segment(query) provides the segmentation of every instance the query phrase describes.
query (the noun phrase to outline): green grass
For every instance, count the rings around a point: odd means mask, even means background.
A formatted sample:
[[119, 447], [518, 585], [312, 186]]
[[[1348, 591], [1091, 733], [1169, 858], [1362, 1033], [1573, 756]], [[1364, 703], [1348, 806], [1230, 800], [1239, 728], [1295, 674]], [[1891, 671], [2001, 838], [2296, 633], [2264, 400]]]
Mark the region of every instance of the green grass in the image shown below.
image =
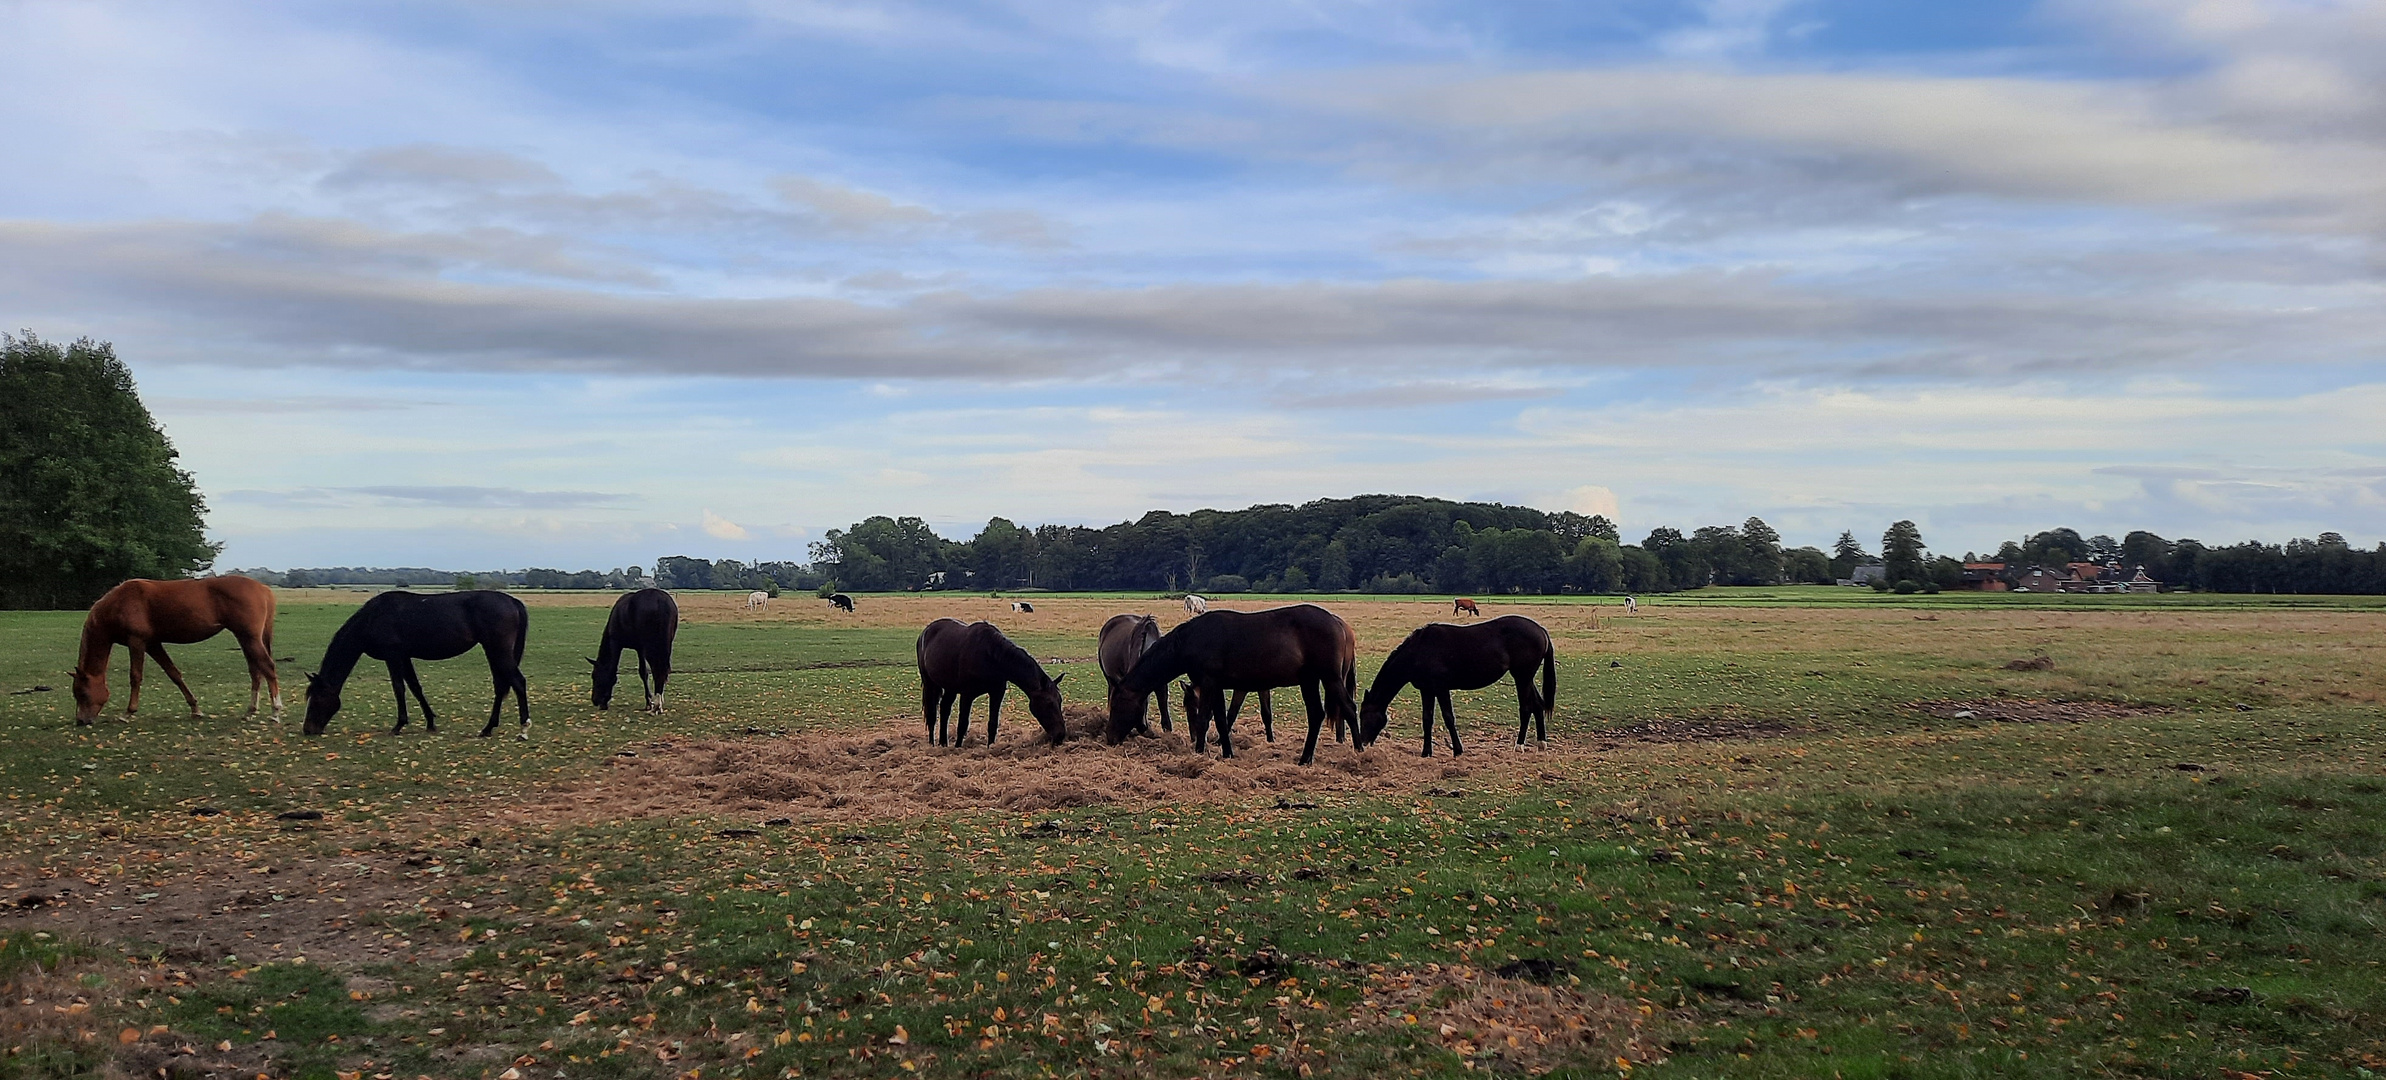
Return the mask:
[[[1452, 782], [1463, 794], [1312, 798], [1316, 809], [1277, 809], [1273, 795], [1241, 803], [770, 827], [725, 839], [728, 817], [503, 828], [463, 811], [599, 772], [608, 756], [662, 734], [741, 738], [748, 727], [802, 733], [879, 724], [917, 709], [909, 630], [695, 622], [683, 628], [669, 718], [588, 709], [584, 661], [603, 608], [534, 608], [532, 741], [474, 739], [489, 684], [477, 659], [424, 667], [442, 733], [389, 738], [383, 684], [360, 678], [327, 740], [234, 717], [246, 680], [227, 642], [179, 654], [214, 719], [193, 722], [154, 672], [140, 721], [74, 729], [62, 673], [79, 615], [0, 614], [0, 690], [48, 681], [60, 691], [0, 698], [0, 848], [65, 874], [105, 874], [128, 857], [110, 827], [204, 858], [416, 849], [445, 869], [416, 902], [375, 916], [377, 931], [410, 940], [472, 941], [451, 963], [212, 963], [173, 1001], [151, 994], [122, 1019], [259, 1049], [286, 1075], [494, 1076], [525, 1055], [524, 1075], [592, 1076], [967, 1075], [1448, 1075], [1509, 1065], [1384, 981], [1432, 964], [1550, 960], [1563, 986], [1639, 1009], [1665, 1060], [1631, 1068], [1655, 1076], [2353, 1075], [2378, 1066], [2386, 1011], [2386, 785], [2377, 756], [2379, 620], [2366, 602], [2308, 611], [2273, 597], [2210, 610], [2173, 597], [2080, 597], [2082, 622], [2048, 621], [2002, 597], [1770, 590], [1737, 613], [1667, 597], [1655, 618], [1562, 632], [1561, 742], [1548, 764]], [[1936, 720], [1909, 702], [2003, 695], [2139, 701], [2169, 710], [2075, 724]], [[1583, 749], [1604, 729], [1657, 720], [1784, 720], [1803, 730], [1782, 738]], [[285, 604], [278, 652], [312, 661], [347, 607]], [[1799, 614], [1840, 597], [1948, 613], [1949, 623], [1876, 615], [1840, 624]], [[1511, 705], [1491, 693], [1460, 696], [1470, 742], [1494, 740]], [[44, 1044], [0, 1071], [95, 1069], [97, 1057]], [[1037, 655], [1084, 655], [1080, 634], [1022, 635]], [[2063, 657], [2055, 672], [2003, 672], [1998, 662], [2047, 649]], [[37, 961], [26, 934], [0, 929], [0, 965]], [[271, 814], [298, 807], [332, 812], [321, 828], [277, 825]], [[1413, 697], [1395, 716], [1391, 749], [1414, 752]], [[1563, 1071], [1612, 1074], [1613, 1060], [1576, 1058]]]

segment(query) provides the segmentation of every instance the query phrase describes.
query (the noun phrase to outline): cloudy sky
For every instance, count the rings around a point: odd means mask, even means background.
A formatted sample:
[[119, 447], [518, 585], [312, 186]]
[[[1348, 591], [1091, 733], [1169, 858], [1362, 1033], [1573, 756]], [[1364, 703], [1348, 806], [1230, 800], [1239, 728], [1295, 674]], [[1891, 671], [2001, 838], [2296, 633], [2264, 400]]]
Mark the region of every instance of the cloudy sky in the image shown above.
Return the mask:
[[1949, 553], [2056, 525], [2228, 541], [2341, 531], [2362, 545], [2386, 539], [2386, 5], [2372, 0], [1464, 2], [865, 2], [112, 4], [15, 2], [0, 3], [0, 321], [47, 337], [113, 340], [207, 493], [227, 565], [625, 566], [665, 554], [794, 559], [823, 531], [874, 513], [917, 514], [962, 537], [996, 514], [1035, 524], [1391, 491], [1607, 512], [1628, 534], [1764, 516], [1797, 544], [1913, 518]]

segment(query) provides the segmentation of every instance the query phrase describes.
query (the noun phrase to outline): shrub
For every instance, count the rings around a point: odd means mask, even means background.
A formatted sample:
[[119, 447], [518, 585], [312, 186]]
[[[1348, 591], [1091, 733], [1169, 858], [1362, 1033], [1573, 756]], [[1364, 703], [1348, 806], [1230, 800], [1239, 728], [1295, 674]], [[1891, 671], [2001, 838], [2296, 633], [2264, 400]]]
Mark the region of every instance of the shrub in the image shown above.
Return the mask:
[[1208, 591], [1215, 593], [1242, 593], [1250, 591], [1251, 583], [1244, 576], [1233, 574], [1216, 575], [1208, 581]]
[[1910, 595], [1921, 591], [1922, 585], [1911, 579], [1902, 579], [1894, 584], [1894, 593], [1901, 595]]

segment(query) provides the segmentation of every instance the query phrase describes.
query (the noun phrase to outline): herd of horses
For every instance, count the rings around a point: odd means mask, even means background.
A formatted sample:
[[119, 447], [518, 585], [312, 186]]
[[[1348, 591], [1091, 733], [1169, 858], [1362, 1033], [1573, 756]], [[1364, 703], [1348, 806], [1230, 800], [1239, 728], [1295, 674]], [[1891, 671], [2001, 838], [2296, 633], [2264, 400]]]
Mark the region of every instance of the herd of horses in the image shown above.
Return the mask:
[[[1189, 618], [1165, 633], [1149, 614], [1115, 614], [1100, 628], [1096, 658], [1107, 685], [1107, 741], [1152, 735], [1148, 720], [1156, 697], [1162, 730], [1173, 731], [1166, 691], [1176, 682], [1194, 750], [1204, 753], [1213, 726], [1222, 757], [1234, 757], [1232, 727], [1248, 694], [1259, 693], [1264, 736], [1274, 741], [1270, 691], [1298, 686], [1310, 721], [1300, 764], [1313, 762], [1325, 723], [1362, 750], [1381, 737], [1396, 695], [1413, 685], [1423, 700], [1423, 755], [1432, 756], [1437, 705], [1454, 754], [1463, 753], [1449, 695], [1512, 679], [1518, 699], [1517, 745], [1533, 735], [1544, 743], [1556, 691], [1554, 650], [1548, 631], [1530, 618], [1510, 614], [1475, 623], [1431, 623], [1414, 631], [1389, 654], [1363, 698], [1357, 693], [1357, 638], [1345, 621], [1319, 605], [1298, 604], [1251, 612], [1209, 609], [1204, 597], [1185, 596]], [[335, 632], [318, 669], [306, 677], [304, 733], [320, 736], [342, 706], [342, 691], [357, 665], [368, 657], [386, 665], [396, 703], [395, 735], [409, 724], [407, 694], [412, 693], [428, 732], [438, 729], [413, 663], [450, 659], [479, 646], [489, 666], [494, 692], [484, 738], [499, 728], [508, 695], [514, 697], [522, 738], [528, 738], [527, 682], [520, 668], [528, 636], [528, 611], [518, 598], [496, 590], [423, 594], [394, 590], [372, 596]], [[231, 632], [247, 660], [252, 682], [250, 717], [268, 690], [276, 721], [284, 711], [272, 646], [275, 601], [269, 588], [243, 576], [175, 581], [129, 580], [109, 592], [87, 614], [72, 686], [78, 724], [91, 724], [109, 699], [106, 676], [113, 647], [130, 652], [127, 718], [137, 709], [145, 657], [156, 659], [198, 717], [198, 702], [164, 648]], [[915, 647], [928, 740], [938, 746], [964, 744], [974, 701], [987, 698], [984, 744], [994, 744], [1006, 691], [1017, 686], [1051, 744], [1067, 739], [1057, 678], [991, 623], [939, 618], [922, 630]], [[662, 713], [680, 614], [668, 591], [649, 588], [626, 593], [612, 606], [592, 664], [592, 705], [609, 709], [623, 650], [636, 652], [646, 712]], [[1453, 611], [1481, 614], [1473, 600], [1459, 599]], [[838, 592], [826, 599], [851, 612], [852, 598]]]

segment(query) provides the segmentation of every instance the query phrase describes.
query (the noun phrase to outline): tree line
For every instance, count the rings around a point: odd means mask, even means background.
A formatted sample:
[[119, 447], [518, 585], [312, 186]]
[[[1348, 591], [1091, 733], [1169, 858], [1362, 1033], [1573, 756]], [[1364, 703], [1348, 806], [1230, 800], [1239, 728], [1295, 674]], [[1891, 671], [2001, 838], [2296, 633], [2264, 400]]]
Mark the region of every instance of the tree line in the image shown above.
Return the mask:
[[[634, 566], [606, 571], [541, 568], [465, 573], [430, 569], [349, 567], [241, 571], [278, 585], [355, 584], [620, 589], [652, 584], [682, 589], [1015, 590], [1445, 593], [1657, 593], [1707, 586], [1823, 583], [1855, 577], [1860, 566], [1883, 588], [1930, 592], [1964, 583], [1967, 561], [2058, 567], [2078, 561], [2141, 567], [2169, 588], [2217, 592], [2386, 593], [2386, 545], [2358, 550], [2334, 531], [2277, 545], [2253, 541], [2221, 547], [2134, 530], [2121, 539], [2057, 528], [1961, 558], [1930, 553], [1913, 521], [1897, 521], [1882, 535], [1877, 556], [1847, 532], [1829, 550], [1783, 547], [1779, 533], [1759, 518], [1683, 531], [1667, 525], [1630, 544], [1604, 516], [1414, 496], [1363, 496], [1180, 514], [1160, 510], [1103, 528], [1050, 524], [1028, 528], [996, 516], [969, 541], [942, 538], [920, 518], [876, 516], [826, 534], [802, 562], [660, 557], [651, 576]], [[204, 537], [205, 502], [109, 345], [85, 339], [63, 344], [0, 334], [0, 608], [81, 608], [126, 577], [183, 577], [209, 569], [221, 547]]]

